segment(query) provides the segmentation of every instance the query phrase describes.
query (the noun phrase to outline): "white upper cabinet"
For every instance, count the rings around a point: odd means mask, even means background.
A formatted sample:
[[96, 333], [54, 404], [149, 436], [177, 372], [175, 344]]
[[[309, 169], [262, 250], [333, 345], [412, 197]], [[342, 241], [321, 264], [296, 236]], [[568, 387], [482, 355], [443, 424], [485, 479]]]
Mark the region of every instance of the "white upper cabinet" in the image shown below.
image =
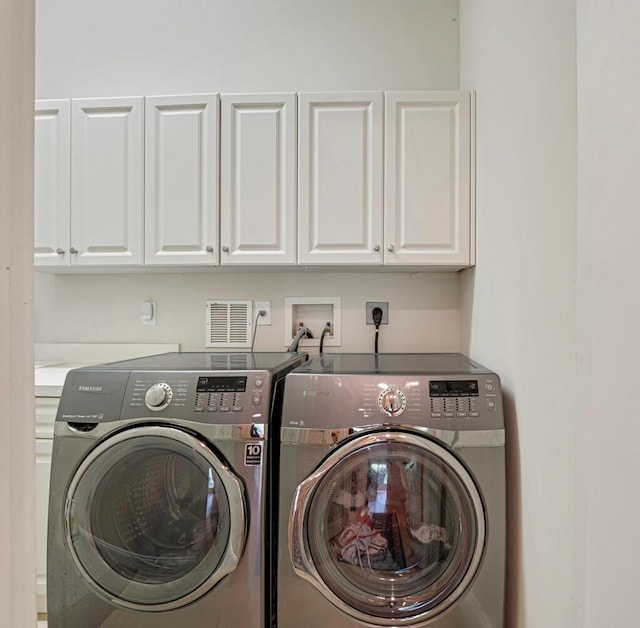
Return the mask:
[[354, 92], [350, 93], [299, 93], [298, 260], [300, 264], [382, 264], [383, 148], [383, 93]]
[[69, 266], [70, 228], [70, 100], [43, 100], [36, 102], [34, 134], [35, 151], [34, 156], [34, 209], [34, 249], [36, 266]]
[[71, 264], [79, 266], [94, 265], [138, 265], [143, 263], [143, 98], [138, 98], [72, 99], [71, 208]]
[[309, 265], [382, 266], [418, 270], [458, 270], [475, 264], [473, 93], [454, 91], [215, 94], [37, 101], [35, 124], [35, 265], [40, 268], [118, 266], [305, 266]]
[[221, 265], [259, 264], [296, 264], [296, 94], [253, 94], [240, 95], [228, 94], [221, 97], [220, 229]]
[[150, 97], [145, 98], [145, 265], [212, 265], [218, 263], [217, 228], [218, 190], [217, 186], [218, 124], [219, 98], [217, 94]]
[[467, 92], [387, 92], [385, 106], [385, 230], [384, 265], [428, 265], [460, 268], [472, 264], [471, 159], [471, 94]]

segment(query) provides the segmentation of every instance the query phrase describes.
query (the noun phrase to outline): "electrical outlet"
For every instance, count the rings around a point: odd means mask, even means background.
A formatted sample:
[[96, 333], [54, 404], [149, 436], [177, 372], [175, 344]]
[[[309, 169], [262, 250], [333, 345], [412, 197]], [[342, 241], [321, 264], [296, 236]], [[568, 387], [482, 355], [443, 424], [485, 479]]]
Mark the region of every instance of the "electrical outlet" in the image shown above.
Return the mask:
[[388, 302], [366, 302], [366, 325], [373, 325], [375, 324], [373, 320], [372, 312], [374, 308], [379, 307], [382, 311], [382, 315], [381, 324], [385, 325], [388, 324], [389, 305]]
[[[271, 325], [271, 301], [264, 301], [262, 302], [255, 302], [254, 309], [254, 313], [257, 318], [257, 325], [260, 326]], [[258, 316], [258, 314], [261, 310], [266, 313], [262, 316]]]

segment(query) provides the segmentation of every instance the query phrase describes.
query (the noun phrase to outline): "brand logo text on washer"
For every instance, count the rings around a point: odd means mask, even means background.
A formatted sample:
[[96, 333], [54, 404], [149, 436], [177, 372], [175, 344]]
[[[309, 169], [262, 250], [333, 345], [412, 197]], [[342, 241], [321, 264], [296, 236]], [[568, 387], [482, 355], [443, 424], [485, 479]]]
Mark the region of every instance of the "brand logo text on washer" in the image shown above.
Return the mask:
[[103, 386], [79, 386], [78, 389], [79, 392], [102, 392], [103, 388]]
[[331, 394], [327, 391], [314, 391], [307, 390], [303, 391], [303, 396], [308, 397], [327, 397]]

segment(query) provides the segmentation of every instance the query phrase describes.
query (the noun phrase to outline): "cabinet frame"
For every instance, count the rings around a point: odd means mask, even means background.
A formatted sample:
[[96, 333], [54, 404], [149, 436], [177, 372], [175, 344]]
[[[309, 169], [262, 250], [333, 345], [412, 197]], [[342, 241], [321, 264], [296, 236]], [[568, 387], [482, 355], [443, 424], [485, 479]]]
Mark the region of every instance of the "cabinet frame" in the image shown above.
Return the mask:
[[[384, 270], [453, 271], [475, 265], [475, 94], [471, 91], [413, 91], [268, 93], [260, 94], [205, 94], [124, 98], [98, 98], [36, 101], [36, 142], [47, 154], [36, 154], [35, 222], [39, 240], [33, 258], [37, 270], [80, 272], [176, 267], [182, 271], [206, 267], [269, 267], [303, 271], [306, 266], [356, 268], [381, 266]], [[183, 197], [186, 221], [175, 217]], [[186, 135], [176, 131], [181, 123]]]

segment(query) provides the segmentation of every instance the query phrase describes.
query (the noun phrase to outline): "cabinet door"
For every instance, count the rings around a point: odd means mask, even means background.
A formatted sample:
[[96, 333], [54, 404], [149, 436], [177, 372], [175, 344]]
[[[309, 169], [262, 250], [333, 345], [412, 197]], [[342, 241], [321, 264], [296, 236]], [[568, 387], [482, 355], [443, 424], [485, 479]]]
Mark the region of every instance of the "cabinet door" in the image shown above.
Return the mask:
[[217, 226], [218, 189], [217, 183], [218, 125], [218, 94], [213, 94], [152, 97], [145, 98], [145, 263], [149, 265], [185, 264], [190, 265], [212, 265], [218, 263]]
[[34, 145], [34, 262], [36, 266], [69, 266], [70, 205], [70, 100], [42, 100], [35, 103]]
[[48, 514], [49, 483], [50, 477], [53, 439], [36, 439], [35, 443], [36, 463], [35, 473], [36, 485], [36, 575], [37, 613], [46, 613], [46, 579], [47, 571], [46, 567], [47, 549]]
[[296, 222], [295, 209], [296, 127], [295, 94], [261, 94], [257, 95], [221, 95], [221, 264], [295, 264], [295, 244]]
[[72, 158], [71, 243], [71, 265], [142, 265], [143, 189], [143, 137], [142, 98], [72, 99]]
[[383, 101], [381, 93], [301, 93], [299, 97], [299, 189], [298, 206], [299, 228], [298, 261], [302, 264], [381, 264], [383, 179], [382, 166]]
[[462, 92], [387, 92], [385, 106], [385, 264], [416, 264], [463, 267], [471, 263], [471, 94]]
[[54, 426], [60, 399], [59, 397], [41, 397], [39, 396], [35, 398], [35, 434], [37, 439], [49, 438], [53, 438], [54, 432]]

